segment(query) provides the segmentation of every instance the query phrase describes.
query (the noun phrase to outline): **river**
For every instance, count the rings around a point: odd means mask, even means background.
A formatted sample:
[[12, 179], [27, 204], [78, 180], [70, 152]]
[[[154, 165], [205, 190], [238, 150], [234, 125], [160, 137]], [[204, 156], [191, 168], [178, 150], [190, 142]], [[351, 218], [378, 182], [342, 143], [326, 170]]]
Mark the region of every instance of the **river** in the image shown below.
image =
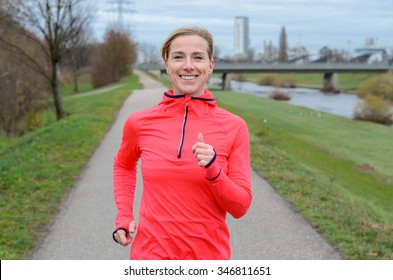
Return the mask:
[[[333, 94], [325, 94], [319, 91], [320, 90], [301, 88], [281, 88], [280, 91], [287, 93], [291, 98], [290, 100], [286, 101], [292, 104], [307, 107], [312, 109], [342, 116], [349, 118], [353, 118], [354, 110], [358, 102], [361, 101], [356, 95], [347, 93]], [[270, 86], [263, 86], [248, 82], [231, 81], [231, 85], [232, 89], [242, 92], [252, 94], [263, 97], [269, 97], [274, 88]]]

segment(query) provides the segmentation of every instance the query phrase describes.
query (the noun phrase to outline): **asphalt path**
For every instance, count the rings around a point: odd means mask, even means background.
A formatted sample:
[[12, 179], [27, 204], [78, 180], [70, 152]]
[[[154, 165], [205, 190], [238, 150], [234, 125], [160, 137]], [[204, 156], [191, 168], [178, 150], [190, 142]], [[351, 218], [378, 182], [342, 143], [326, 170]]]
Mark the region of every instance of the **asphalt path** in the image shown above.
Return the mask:
[[[119, 148], [124, 122], [132, 112], [157, 104], [166, 90], [163, 85], [155, 81], [142, 72], [135, 70], [145, 88], [133, 92], [126, 101], [119, 112], [113, 125], [88, 163], [81, 174], [75, 186], [63, 200], [60, 211], [54, 218], [46, 234], [41, 238], [38, 249], [31, 255], [31, 259], [58, 260], [125, 260], [129, 258], [129, 247], [125, 248], [114, 242], [112, 238], [112, 233], [116, 212], [112, 189], [112, 170], [113, 158]], [[331, 246], [325, 240], [303, 217], [262, 178], [252, 170], [252, 181], [253, 201], [248, 213], [242, 218], [237, 220], [228, 215], [227, 222], [231, 233], [232, 259], [251, 260], [316, 260], [341, 259], [339, 253]], [[139, 172], [135, 204], [137, 218], [142, 187], [140, 173]], [[96, 94], [106, 94], [101, 91]]]

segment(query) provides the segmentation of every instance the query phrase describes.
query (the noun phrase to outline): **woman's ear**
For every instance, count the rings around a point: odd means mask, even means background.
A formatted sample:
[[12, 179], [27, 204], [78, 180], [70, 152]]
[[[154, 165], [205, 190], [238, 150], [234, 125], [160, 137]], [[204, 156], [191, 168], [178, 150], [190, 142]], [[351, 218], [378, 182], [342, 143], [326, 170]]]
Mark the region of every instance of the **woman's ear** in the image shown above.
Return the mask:
[[209, 74], [212, 74], [214, 69], [214, 65], [215, 63], [213, 57], [210, 62], [210, 68], [209, 66], [210, 70], [209, 68]]

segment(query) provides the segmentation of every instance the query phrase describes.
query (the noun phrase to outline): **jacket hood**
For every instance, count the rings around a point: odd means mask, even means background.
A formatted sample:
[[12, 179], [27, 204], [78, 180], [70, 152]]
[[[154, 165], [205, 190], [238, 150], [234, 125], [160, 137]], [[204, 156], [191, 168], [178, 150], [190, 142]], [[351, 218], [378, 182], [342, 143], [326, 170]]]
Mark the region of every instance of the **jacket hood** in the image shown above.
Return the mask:
[[164, 93], [159, 105], [163, 110], [169, 113], [183, 113], [185, 105], [189, 106], [193, 113], [197, 115], [201, 115], [206, 114], [211, 110], [217, 106], [217, 104], [213, 94], [209, 90], [205, 89], [202, 95], [195, 97], [190, 96], [186, 95], [173, 95], [173, 88]]

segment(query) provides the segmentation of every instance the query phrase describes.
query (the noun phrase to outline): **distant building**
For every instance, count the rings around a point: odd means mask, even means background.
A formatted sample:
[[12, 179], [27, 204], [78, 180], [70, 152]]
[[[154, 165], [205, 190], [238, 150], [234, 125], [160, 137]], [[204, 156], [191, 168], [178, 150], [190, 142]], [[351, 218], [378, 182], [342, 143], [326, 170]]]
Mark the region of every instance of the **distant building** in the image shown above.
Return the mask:
[[355, 55], [351, 60], [351, 62], [364, 63], [372, 64], [377, 63], [389, 63], [389, 60], [388, 55], [386, 49], [377, 47], [374, 38], [367, 38], [363, 48], [359, 48], [355, 50]]
[[237, 16], [239, 17], [235, 17], [235, 27], [234, 25], [235, 31], [234, 29], [235, 34], [234, 38], [235, 40], [234, 45], [235, 55], [242, 55], [247, 56], [248, 53], [250, 40], [249, 39], [249, 21], [248, 17]]
[[370, 47], [366, 47], [364, 48], [356, 49], [355, 53], [355, 57], [351, 59], [351, 62], [362, 63], [374, 64], [375, 63], [388, 63], [389, 60], [388, 57], [386, 50], [382, 48]]

